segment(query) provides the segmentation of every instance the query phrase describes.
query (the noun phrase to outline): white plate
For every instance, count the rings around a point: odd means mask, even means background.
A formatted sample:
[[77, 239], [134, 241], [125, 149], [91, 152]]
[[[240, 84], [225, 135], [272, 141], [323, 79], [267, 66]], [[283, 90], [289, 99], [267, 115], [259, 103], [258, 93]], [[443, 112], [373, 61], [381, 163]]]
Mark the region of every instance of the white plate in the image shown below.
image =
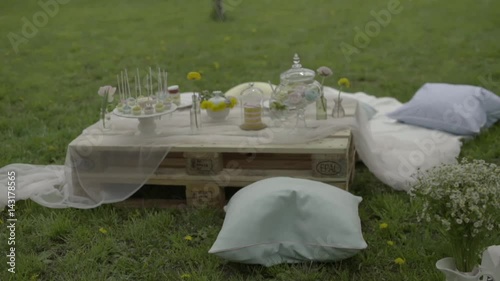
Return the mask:
[[174, 112], [178, 108], [175, 104], [171, 104], [171, 107], [162, 112], [156, 112], [152, 114], [145, 114], [143, 113], [140, 115], [126, 114], [118, 111], [118, 110], [116, 107], [113, 111], [113, 115], [114, 114], [121, 117], [128, 118], [133, 118], [140, 119], [147, 118], [151, 118], [160, 116]]
[[[238, 98], [242, 91], [249, 87], [249, 82], [245, 83], [244, 83], [237, 85], [225, 92], [225, 96], [228, 97], [232, 96]], [[271, 97], [272, 91], [271, 87], [269, 83], [263, 82], [251, 82], [254, 83], [254, 87], [258, 88], [263, 91], [264, 97], [264, 98], [268, 98]], [[274, 84], [273, 87], [277, 87]]]

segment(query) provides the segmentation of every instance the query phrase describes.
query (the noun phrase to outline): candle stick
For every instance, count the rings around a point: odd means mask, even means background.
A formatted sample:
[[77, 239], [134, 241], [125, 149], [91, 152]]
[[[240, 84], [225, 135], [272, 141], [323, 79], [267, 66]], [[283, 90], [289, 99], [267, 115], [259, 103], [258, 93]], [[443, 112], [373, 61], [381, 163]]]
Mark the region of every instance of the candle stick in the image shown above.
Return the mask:
[[137, 100], [138, 97], [138, 80], [136, 75], [134, 75], [134, 80], [135, 90], [135, 94]]
[[137, 67], [135, 70], [135, 75], [137, 78], [137, 87], [139, 90], [139, 96], [142, 96], [141, 83], [141, 76], [139, 76], [139, 70]]
[[164, 75], [163, 79], [164, 77], [163, 81], [164, 91], [166, 94], [168, 86], [167, 79], [167, 72], [165, 71], [163, 71], [163, 77]]
[[120, 99], [121, 102], [123, 100], [122, 97], [120, 82], [119, 75], [117, 75], [117, 86]]
[[128, 95], [131, 96], [131, 93], [130, 89], [129, 80], [127, 69], [125, 69], [125, 71], [126, 84]]
[[151, 96], [153, 94], [152, 81], [152, 70], [150, 66], [149, 68], [150, 78], [149, 82], [150, 82], [149, 86], [150, 88], [150, 92], [149, 96]]
[[123, 95], [127, 100], [128, 96], [126, 96], [124, 85], [124, 76], [123, 71], [120, 72], [121, 80], [121, 87]]
[[158, 67], [158, 91], [156, 97], [157, 95], [157, 101], [159, 101], [160, 97], [160, 93], [162, 89], [162, 85], [161, 72], [160, 67]]

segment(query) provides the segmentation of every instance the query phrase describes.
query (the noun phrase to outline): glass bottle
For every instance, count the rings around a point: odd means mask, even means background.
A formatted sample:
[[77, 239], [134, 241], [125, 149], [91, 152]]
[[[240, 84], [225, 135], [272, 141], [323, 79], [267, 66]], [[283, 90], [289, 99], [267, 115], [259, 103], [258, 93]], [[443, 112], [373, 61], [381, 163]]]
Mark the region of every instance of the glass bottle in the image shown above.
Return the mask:
[[172, 102], [178, 106], [181, 104], [180, 94], [179, 90], [179, 86], [177, 85], [172, 85], [174, 86], [169, 86], [167, 89], [169, 93], [169, 97], [170, 97]]
[[343, 118], [345, 115], [345, 111], [342, 105], [342, 100], [339, 96], [339, 98], [334, 99], [334, 105], [332, 110], [332, 114], [331, 114], [333, 118]]
[[327, 99], [324, 97], [323, 92], [322, 90], [321, 93], [321, 94], [316, 101], [316, 120], [326, 120], [327, 118]]
[[198, 96], [194, 93], [193, 92], [192, 99], [192, 105], [190, 111], [190, 124], [191, 132], [193, 133], [197, 133], [201, 128], [202, 124], [201, 119], [201, 115], [200, 102]]

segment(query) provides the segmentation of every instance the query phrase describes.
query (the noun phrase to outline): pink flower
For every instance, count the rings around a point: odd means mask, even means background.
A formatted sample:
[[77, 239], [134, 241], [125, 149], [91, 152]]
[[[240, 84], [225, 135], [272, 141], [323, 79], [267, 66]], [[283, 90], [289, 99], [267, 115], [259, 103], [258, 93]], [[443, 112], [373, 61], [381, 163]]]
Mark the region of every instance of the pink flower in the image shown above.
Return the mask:
[[105, 85], [107, 86], [100, 87], [98, 91], [98, 94], [103, 97], [107, 94], [108, 100], [108, 102], [112, 102], [113, 100], [113, 96], [116, 90], [116, 87], [111, 87], [113, 86]]

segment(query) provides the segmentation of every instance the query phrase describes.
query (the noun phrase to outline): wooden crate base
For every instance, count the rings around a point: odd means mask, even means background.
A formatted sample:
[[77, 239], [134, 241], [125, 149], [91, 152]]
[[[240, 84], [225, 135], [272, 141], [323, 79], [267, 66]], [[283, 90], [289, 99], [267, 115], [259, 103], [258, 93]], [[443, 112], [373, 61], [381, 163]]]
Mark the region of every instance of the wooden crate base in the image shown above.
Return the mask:
[[[211, 207], [220, 208], [224, 207], [235, 193], [244, 186], [238, 186], [224, 187], [218, 186], [213, 182], [208, 184], [197, 184], [185, 186], [147, 185], [143, 187], [132, 197], [122, 202], [114, 203], [115, 206], [129, 208], [164, 208]], [[162, 191], [175, 189], [176, 195], [171, 193], [161, 196]], [[345, 183], [330, 183], [340, 188], [345, 189]]]

